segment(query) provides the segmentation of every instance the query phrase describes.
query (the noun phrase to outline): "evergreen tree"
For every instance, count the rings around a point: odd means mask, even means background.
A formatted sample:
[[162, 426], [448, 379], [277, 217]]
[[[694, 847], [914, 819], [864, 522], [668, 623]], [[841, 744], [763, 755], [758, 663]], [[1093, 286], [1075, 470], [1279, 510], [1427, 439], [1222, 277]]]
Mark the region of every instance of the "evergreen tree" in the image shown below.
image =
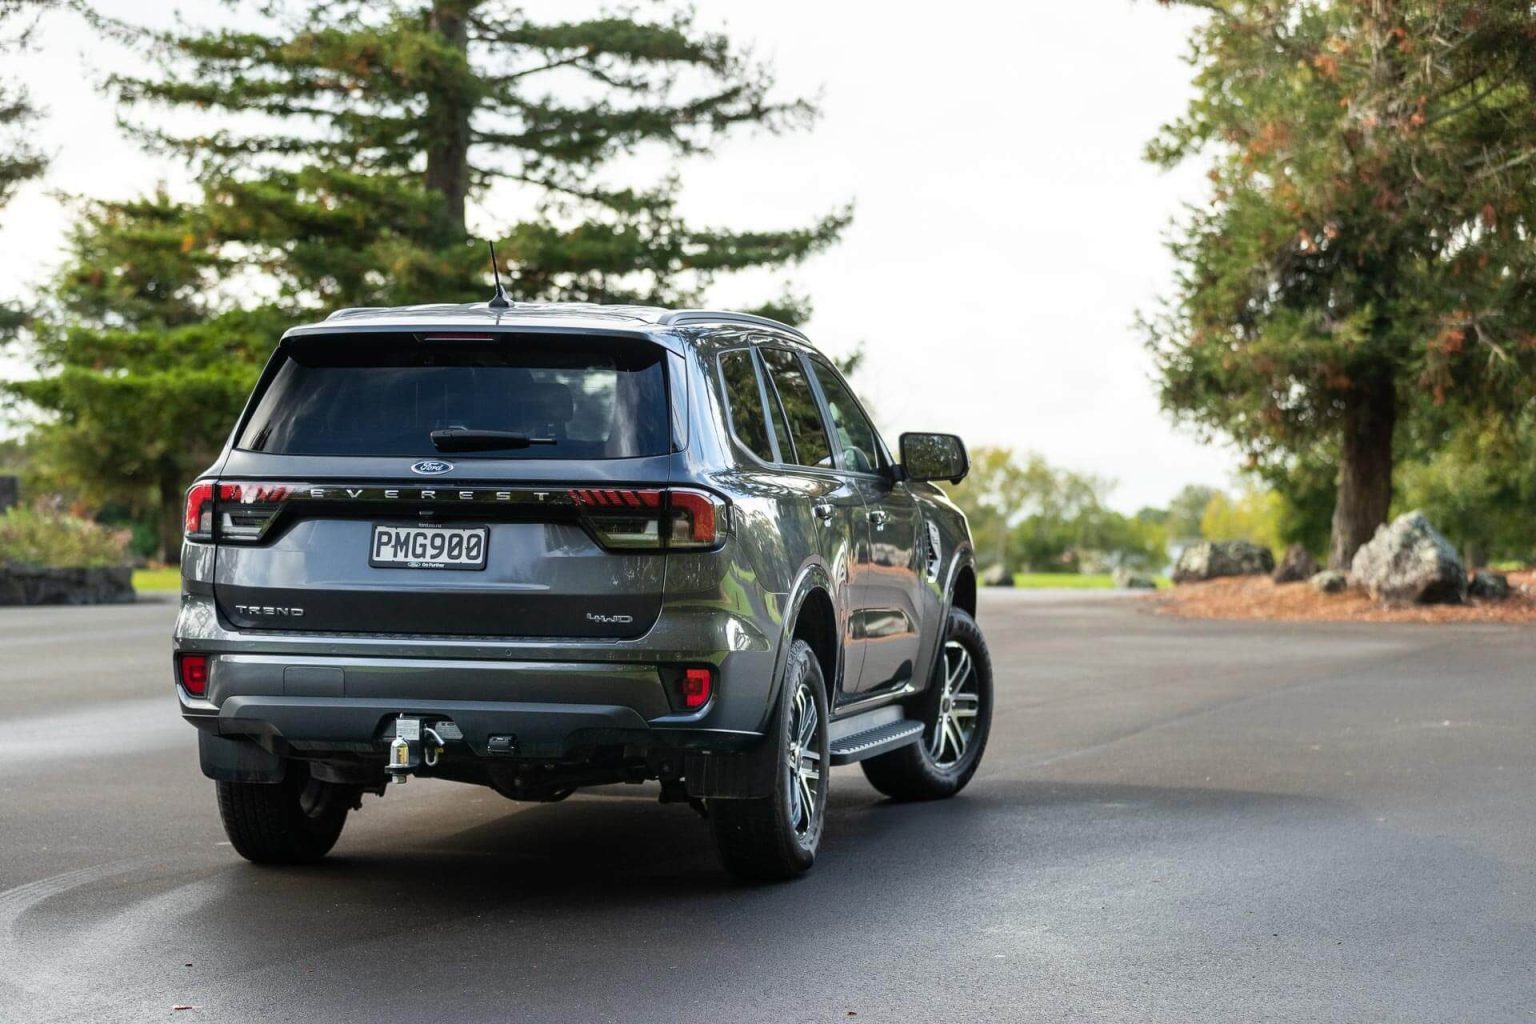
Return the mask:
[[219, 120], [211, 132], [141, 124], [151, 143], [190, 160], [210, 192], [212, 229], [280, 281], [290, 302], [314, 306], [476, 300], [486, 295], [484, 247], [467, 236], [466, 206], [498, 182], [519, 186], [536, 201], [537, 216], [511, 224], [490, 215], [518, 299], [693, 304], [716, 274], [795, 262], [835, 241], [848, 217], [840, 211], [802, 229], [754, 231], [703, 228], [687, 223], [677, 211], [675, 178], [641, 188], [613, 181], [616, 162], [646, 147], [660, 146], [680, 157], [701, 154], [738, 125], [779, 131], [808, 125], [815, 110], [804, 100], [773, 100], [771, 74], [721, 36], [698, 29], [689, 11], [649, 20], [622, 15], [541, 24], [502, 0], [335, 0], [301, 4], [267, 3], [261, 30], [176, 31], [145, 36], [161, 70], [152, 77], [115, 79], [118, 95], [129, 104]]
[[1531, 398], [1536, 348], [1536, 83], [1536, 17], [1528, 6], [1487, 0], [1182, 0], [1209, 13], [1193, 40], [1196, 94], [1183, 118], [1167, 126], [1149, 149], [1150, 158], [1167, 166], [1198, 157], [1210, 161], [1211, 203], [1190, 209], [1171, 246], [1181, 266], [1172, 302], [1148, 324], [1165, 407], [1245, 446], [1261, 471], [1326, 452], [1338, 464], [1329, 564], [1343, 567], [1389, 512], [1399, 427], [1435, 408], [1461, 416], [1513, 411]]
[[0, 390], [32, 414], [33, 426], [28, 447], [41, 474], [93, 503], [117, 502], [158, 523], [162, 558], [175, 562], [181, 545], [181, 498], [186, 484], [216, 455], [285, 319], [274, 310], [242, 311], [220, 288], [230, 270], [200, 208], [176, 203], [163, 193], [137, 201], [87, 204], [69, 238], [68, 258], [29, 331], [39, 379], [0, 383]]
[[[0, 79], [0, 210], [5, 207], [21, 184], [40, 176], [46, 168], [46, 160], [30, 138], [30, 130], [40, 115], [25, 89], [13, 83]], [[31, 26], [25, 19], [28, 12], [22, 0], [0, 0], [0, 57], [21, 50], [28, 45]], [[23, 309], [0, 300], [0, 343], [6, 341], [25, 321], [26, 315]]]

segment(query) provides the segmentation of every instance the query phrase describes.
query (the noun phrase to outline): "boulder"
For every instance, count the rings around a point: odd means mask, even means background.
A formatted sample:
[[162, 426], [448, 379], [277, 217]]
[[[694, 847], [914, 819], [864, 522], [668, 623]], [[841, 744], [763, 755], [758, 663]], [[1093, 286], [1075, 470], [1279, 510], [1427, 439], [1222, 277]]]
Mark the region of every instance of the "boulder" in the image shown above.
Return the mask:
[[1499, 600], [1506, 599], [1511, 594], [1510, 585], [1505, 574], [1484, 570], [1474, 572], [1468, 586], [1468, 596], [1486, 599]]
[[1322, 568], [1308, 550], [1302, 544], [1292, 544], [1287, 548], [1279, 565], [1271, 577], [1276, 584], [1303, 582], [1308, 581], [1319, 572]]
[[1267, 548], [1245, 541], [1201, 541], [1188, 546], [1181, 552], [1171, 578], [1177, 583], [1207, 580], [1219, 577], [1264, 574], [1274, 571], [1274, 558]]
[[1373, 539], [1358, 550], [1351, 565], [1351, 575], [1377, 599], [1385, 602], [1458, 603], [1466, 598], [1468, 584], [1466, 570], [1453, 545], [1433, 527], [1421, 512], [1413, 511], [1379, 527]]
[[994, 587], [1014, 587], [1014, 578], [1003, 565], [992, 565], [981, 573], [980, 581], [983, 586]]
[[1349, 580], [1345, 573], [1335, 570], [1322, 570], [1309, 578], [1310, 585], [1321, 593], [1330, 594], [1343, 592], [1348, 586]]
[[1112, 574], [1112, 580], [1115, 587], [1122, 589], [1156, 589], [1156, 581], [1150, 577], [1125, 568], [1121, 567], [1115, 569]]
[[5, 564], [0, 566], [0, 605], [75, 605], [134, 602], [136, 595], [131, 583], [131, 569], [114, 567], [98, 568], [62, 568], [26, 566]]

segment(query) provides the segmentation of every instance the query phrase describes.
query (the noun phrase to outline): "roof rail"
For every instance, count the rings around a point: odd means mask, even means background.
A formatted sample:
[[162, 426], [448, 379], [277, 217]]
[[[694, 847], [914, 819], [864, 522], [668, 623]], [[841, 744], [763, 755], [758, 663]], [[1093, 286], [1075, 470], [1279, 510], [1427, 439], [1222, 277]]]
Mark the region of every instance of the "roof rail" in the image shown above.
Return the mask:
[[738, 323], [770, 328], [783, 331], [808, 342], [807, 336], [797, 328], [769, 318], [746, 313], [697, 309], [671, 311], [661, 316], [657, 321], [660, 325], [671, 326], [708, 323]]
[[376, 312], [390, 307], [348, 307], [335, 310], [324, 319], [331, 320], [357, 315]]

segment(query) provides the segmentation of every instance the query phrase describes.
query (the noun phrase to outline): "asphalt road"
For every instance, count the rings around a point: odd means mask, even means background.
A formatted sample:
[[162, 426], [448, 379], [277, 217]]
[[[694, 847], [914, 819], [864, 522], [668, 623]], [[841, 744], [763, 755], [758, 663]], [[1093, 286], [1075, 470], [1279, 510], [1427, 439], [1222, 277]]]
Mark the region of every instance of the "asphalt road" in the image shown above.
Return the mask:
[[804, 881], [762, 889], [734, 885], [715, 864], [706, 824], [685, 807], [657, 805], [653, 787], [606, 788], [556, 805], [516, 805], [488, 791], [421, 780], [364, 803], [328, 863], [307, 869], [259, 869], [240, 862], [225, 842], [189, 729], [177, 719], [167, 680], [169, 603], [98, 609], [0, 610], [0, 1021], [483, 1022], [1435, 1021], [1536, 1021], [1536, 633], [1508, 626], [1322, 626], [1189, 623], [1154, 617], [1127, 600], [986, 595], [982, 617], [997, 663], [999, 700], [991, 746], [976, 782], [957, 800], [915, 807], [882, 802], [855, 768], [838, 770], [820, 863]]

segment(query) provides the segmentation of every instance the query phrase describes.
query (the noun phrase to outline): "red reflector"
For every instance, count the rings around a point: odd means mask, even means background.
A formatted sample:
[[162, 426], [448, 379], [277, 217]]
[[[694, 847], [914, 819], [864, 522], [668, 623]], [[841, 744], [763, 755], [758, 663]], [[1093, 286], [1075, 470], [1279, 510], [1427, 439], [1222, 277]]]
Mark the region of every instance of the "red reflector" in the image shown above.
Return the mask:
[[188, 536], [199, 538], [211, 537], [213, 518], [213, 504], [215, 485], [211, 482], [200, 482], [195, 484], [187, 491], [184, 512], [184, 529]]
[[208, 676], [208, 656], [201, 654], [182, 654], [177, 656], [177, 662], [179, 681], [184, 689], [193, 696], [204, 696], [207, 690]]
[[689, 668], [685, 670], [682, 686], [682, 695], [684, 707], [690, 709], [700, 708], [707, 704], [712, 695], [712, 671], [708, 668]]

